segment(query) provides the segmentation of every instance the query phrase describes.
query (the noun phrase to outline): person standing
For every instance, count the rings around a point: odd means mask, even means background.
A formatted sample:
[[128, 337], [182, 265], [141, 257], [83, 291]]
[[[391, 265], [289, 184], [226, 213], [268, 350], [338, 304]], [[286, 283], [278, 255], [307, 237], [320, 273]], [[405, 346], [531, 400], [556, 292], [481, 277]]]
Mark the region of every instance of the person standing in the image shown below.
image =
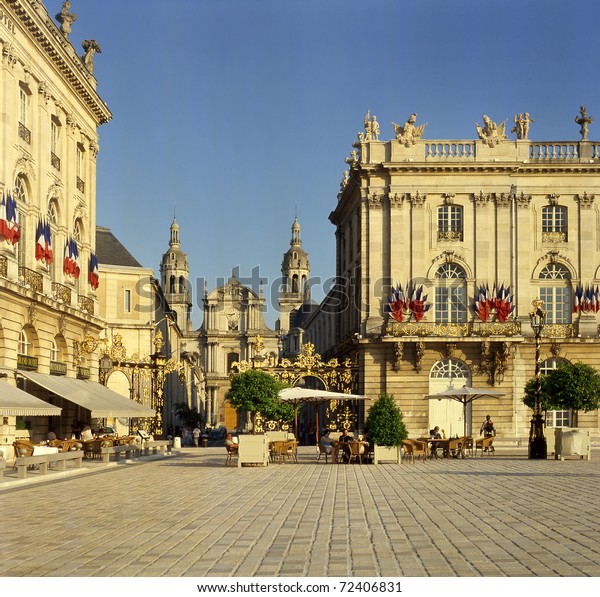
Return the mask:
[[486, 418], [482, 425], [480, 429], [480, 435], [484, 434], [484, 437], [496, 437], [496, 430], [493, 422], [490, 415], [486, 415]]
[[197, 425], [192, 431], [192, 435], [194, 444], [195, 447], [199, 447], [201, 432]]

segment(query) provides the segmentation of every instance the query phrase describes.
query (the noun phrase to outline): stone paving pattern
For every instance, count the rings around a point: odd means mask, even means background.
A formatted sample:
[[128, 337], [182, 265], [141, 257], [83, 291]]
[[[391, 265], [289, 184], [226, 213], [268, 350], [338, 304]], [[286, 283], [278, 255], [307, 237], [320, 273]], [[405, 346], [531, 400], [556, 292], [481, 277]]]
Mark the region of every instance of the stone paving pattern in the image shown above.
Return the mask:
[[2, 576], [188, 576], [409, 577], [538, 576], [600, 576], [600, 517], [597, 510], [600, 493], [600, 465], [598, 460], [529, 461], [524, 452], [508, 454], [499, 449], [494, 457], [377, 465], [318, 464], [311, 448], [301, 448], [299, 464], [273, 464], [265, 468], [225, 466], [225, 448], [185, 449], [170, 457], [104, 467], [90, 466], [90, 472], [8, 487], [0, 491], [3, 555]]

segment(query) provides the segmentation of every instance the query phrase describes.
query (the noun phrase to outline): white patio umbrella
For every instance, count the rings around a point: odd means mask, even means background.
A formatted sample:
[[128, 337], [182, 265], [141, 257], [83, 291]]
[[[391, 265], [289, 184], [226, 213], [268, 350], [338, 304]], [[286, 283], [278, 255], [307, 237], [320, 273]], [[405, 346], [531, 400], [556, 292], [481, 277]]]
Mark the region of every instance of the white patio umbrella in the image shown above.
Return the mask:
[[302, 403], [310, 404], [316, 406], [316, 440], [318, 446], [319, 436], [318, 406], [332, 400], [366, 400], [366, 396], [360, 395], [305, 388], [296, 386], [282, 389], [279, 393], [280, 400], [293, 404], [296, 410], [295, 432], [297, 437], [297, 407]]
[[431, 394], [424, 397], [428, 400], [435, 399], [448, 399], [457, 401], [463, 403], [463, 412], [464, 434], [466, 437], [467, 433], [467, 426], [466, 417], [467, 405], [477, 399], [490, 397], [499, 399], [502, 396], [506, 395], [506, 393], [487, 389], [488, 388], [473, 388], [465, 386], [459, 388], [451, 388], [445, 391], [435, 394]]

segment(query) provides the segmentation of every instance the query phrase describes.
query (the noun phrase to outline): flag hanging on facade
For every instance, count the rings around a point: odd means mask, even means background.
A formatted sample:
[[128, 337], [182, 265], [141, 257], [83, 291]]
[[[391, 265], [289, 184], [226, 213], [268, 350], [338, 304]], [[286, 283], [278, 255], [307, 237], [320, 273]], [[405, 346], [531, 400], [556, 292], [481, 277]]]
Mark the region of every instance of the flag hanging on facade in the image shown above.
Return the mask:
[[428, 295], [424, 295], [423, 286], [421, 285], [412, 289], [411, 298], [409, 305], [409, 309], [413, 314], [417, 322], [420, 322], [423, 318], [425, 314], [429, 309], [431, 305], [427, 303]]
[[68, 275], [78, 280], [80, 274], [79, 257], [78, 249], [76, 241], [70, 237], [67, 237], [65, 247], [65, 255], [63, 265], [63, 272]]
[[584, 290], [581, 285], [576, 285], [574, 292], [573, 309], [573, 313], [577, 313], [582, 311]]
[[95, 254], [93, 252], [90, 256], [89, 269], [89, 282], [92, 288], [95, 290], [99, 287], [99, 273], [98, 260]]
[[480, 284], [474, 303], [474, 310], [478, 317], [483, 322], [487, 322], [489, 318], [492, 305], [491, 297], [488, 285]]
[[39, 261], [44, 261], [48, 265], [52, 264], [53, 260], [53, 256], [50, 225], [46, 220], [41, 217], [38, 220], [36, 231], [35, 258]]
[[405, 312], [408, 312], [409, 308], [409, 303], [401, 284], [395, 289], [393, 289], [391, 294], [388, 297], [388, 312], [390, 312], [396, 321], [403, 322]]
[[15, 201], [8, 192], [5, 201], [3, 197], [0, 201], [0, 240], [5, 240], [14, 245], [20, 240], [21, 230], [19, 225], [17, 222], [17, 207]]
[[493, 300], [493, 306], [496, 310], [497, 320], [502, 323], [506, 322], [514, 310], [513, 298], [510, 291], [510, 286], [504, 287], [503, 283], [498, 291], [495, 292], [495, 296]]

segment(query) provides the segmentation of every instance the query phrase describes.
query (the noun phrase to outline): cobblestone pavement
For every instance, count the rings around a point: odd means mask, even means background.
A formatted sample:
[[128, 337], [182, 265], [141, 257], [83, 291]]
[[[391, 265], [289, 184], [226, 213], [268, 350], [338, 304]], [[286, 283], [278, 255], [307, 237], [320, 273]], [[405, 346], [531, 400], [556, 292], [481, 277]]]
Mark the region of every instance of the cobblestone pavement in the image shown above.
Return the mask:
[[490, 457], [396, 465], [317, 464], [313, 451], [304, 447], [299, 464], [274, 464], [265, 468], [226, 466], [224, 448], [186, 449], [173, 456], [140, 463], [115, 465], [93, 472], [0, 490], [1, 535], [3, 556], [1, 576], [127, 576], [241, 576], [349, 577], [388, 576], [600, 576], [600, 518], [597, 510], [600, 493], [600, 461], [529, 461], [523, 453]]

